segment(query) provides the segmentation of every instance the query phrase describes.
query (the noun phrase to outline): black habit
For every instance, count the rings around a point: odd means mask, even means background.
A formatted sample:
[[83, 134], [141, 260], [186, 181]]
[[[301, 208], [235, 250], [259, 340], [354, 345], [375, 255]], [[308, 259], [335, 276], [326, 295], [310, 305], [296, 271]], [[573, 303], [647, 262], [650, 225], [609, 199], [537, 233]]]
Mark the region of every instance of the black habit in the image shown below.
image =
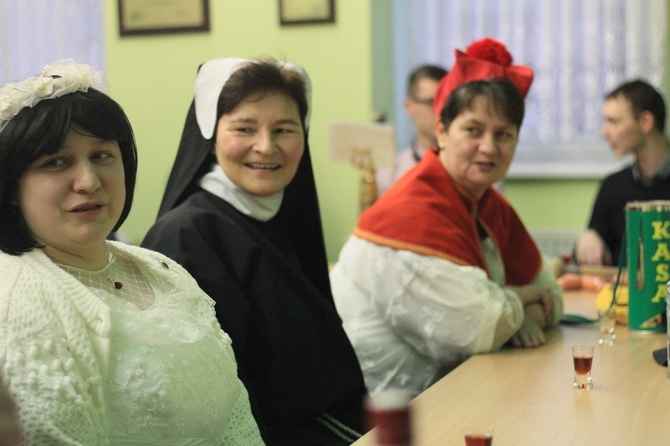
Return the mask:
[[242, 214], [223, 199], [200, 188], [196, 181], [216, 162], [210, 154], [214, 138], [205, 139], [198, 128], [194, 102], [189, 111], [177, 156], [159, 212], [159, 217], [143, 241], [142, 246], [164, 253], [184, 266], [216, 303], [216, 314], [223, 329], [231, 336], [240, 377], [249, 392], [253, 412], [267, 444], [337, 444], [342, 441], [327, 426], [340, 422], [358, 432], [362, 431], [362, 403], [366, 392], [359, 364], [336, 311], [331, 293], [318, 204], [306, 133], [304, 154], [295, 177], [285, 190], [282, 204], [277, 214], [265, 223]]

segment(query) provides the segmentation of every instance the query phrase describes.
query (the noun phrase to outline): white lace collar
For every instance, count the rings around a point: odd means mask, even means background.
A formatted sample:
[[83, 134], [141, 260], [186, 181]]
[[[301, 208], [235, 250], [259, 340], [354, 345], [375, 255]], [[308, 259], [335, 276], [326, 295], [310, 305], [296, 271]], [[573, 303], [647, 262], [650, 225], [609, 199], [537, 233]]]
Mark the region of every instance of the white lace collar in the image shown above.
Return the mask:
[[252, 195], [243, 190], [234, 184], [227, 176], [218, 163], [214, 163], [210, 171], [199, 179], [199, 185], [205, 190], [221, 198], [230, 204], [241, 213], [257, 220], [264, 222], [269, 220], [277, 214], [282, 203], [283, 197], [283, 189], [279, 192], [271, 196], [265, 197], [260, 197]]

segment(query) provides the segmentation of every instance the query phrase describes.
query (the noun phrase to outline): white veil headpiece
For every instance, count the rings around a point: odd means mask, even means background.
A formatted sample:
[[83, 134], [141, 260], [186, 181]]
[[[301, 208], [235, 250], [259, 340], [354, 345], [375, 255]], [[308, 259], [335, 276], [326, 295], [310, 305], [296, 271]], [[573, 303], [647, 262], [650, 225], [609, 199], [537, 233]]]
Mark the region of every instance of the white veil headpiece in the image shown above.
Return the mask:
[[[217, 120], [217, 106], [220, 93], [232, 74], [247, 63], [255, 63], [251, 60], [239, 58], [220, 58], [205, 62], [200, 68], [197, 75], [195, 86], [195, 109], [197, 122], [203, 137], [208, 140], [214, 136]], [[302, 67], [290, 62], [281, 62], [283, 67], [297, 72], [302, 78], [305, 84], [305, 95], [308, 105], [307, 115], [305, 119], [305, 129], [309, 129], [309, 122], [311, 106], [311, 85], [308, 75]]]

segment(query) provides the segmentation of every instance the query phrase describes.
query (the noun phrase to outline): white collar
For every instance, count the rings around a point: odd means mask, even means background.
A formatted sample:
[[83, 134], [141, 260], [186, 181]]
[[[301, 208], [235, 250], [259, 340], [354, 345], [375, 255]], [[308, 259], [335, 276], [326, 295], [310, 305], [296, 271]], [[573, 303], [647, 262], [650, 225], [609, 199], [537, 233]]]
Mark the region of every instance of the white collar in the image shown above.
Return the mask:
[[284, 191], [283, 189], [279, 192], [271, 196], [265, 197], [261, 197], [252, 195], [240, 188], [231, 181], [218, 163], [214, 163], [211, 170], [200, 178], [198, 182], [203, 189], [217, 196], [230, 204], [241, 213], [262, 222], [272, 219], [277, 213], [282, 203]]

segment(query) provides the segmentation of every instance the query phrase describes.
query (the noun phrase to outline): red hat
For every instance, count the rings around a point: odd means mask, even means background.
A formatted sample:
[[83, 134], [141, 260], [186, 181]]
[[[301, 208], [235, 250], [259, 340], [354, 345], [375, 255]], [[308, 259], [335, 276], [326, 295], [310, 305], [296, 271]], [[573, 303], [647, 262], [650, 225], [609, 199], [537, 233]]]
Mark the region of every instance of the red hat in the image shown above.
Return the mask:
[[506, 78], [516, 85], [524, 98], [527, 94], [534, 76], [532, 69], [526, 66], [512, 66], [512, 57], [504, 44], [494, 39], [487, 37], [471, 44], [464, 53], [455, 49], [456, 60], [451, 70], [440, 80], [434, 101], [434, 115], [439, 116], [444, 105], [451, 92], [462, 83], [495, 78]]

